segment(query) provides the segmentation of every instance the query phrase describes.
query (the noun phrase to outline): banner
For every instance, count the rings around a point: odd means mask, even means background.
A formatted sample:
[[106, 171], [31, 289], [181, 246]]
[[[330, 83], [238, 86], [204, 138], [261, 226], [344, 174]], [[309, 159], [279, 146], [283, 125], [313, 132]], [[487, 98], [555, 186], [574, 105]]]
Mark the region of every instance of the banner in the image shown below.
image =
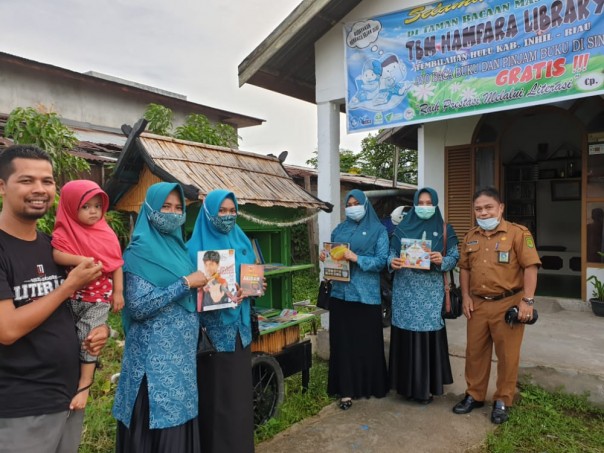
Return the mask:
[[434, 3], [351, 23], [345, 24], [347, 87], [346, 99], [348, 132], [364, 131], [420, 123], [595, 95], [604, 93], [604, 0], [515, 0], [452, 0]]

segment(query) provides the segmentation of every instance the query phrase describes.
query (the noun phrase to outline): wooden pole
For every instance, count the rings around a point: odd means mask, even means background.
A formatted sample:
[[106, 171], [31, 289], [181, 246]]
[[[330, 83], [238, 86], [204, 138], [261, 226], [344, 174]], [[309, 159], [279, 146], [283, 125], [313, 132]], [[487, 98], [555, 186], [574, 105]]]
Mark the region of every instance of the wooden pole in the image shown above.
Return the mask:
[[[316, 220], [312, 219], [307, 222], [308, 238], [310, 261], [314, 265], [318, 264], [318, 244], [315, 243], [316, 229]], [[304, 175], [304, 187], [307, 192], [312, 193], [311, 188], [311, 179], [310, 175]]]

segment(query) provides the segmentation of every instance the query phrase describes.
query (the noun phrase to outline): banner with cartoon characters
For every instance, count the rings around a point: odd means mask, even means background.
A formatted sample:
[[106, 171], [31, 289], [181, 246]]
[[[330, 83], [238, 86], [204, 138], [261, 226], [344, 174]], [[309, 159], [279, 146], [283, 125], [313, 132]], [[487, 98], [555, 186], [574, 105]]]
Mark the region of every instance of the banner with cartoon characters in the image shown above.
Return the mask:
[[549, 103], [566, 99], [604, 94], [604, 0], [449, 0], [421, 6], [344, 25], [347, 72], [347, 116], [349, 132], [379, 129], [533, 105]]

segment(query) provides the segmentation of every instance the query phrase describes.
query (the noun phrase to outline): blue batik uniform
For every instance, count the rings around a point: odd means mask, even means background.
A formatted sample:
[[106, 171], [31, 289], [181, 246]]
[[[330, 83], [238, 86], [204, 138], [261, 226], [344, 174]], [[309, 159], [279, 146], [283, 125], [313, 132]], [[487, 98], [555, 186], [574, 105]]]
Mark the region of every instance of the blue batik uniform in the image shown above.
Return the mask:
[[114, 401], [113, 416], [129, 428], [136, 400], [144, 377], [147, 381], [149, 405], [149, 426], [144, 429], [161, 429], [175, 427], [195, 418], [198, 413], [196, 375], [196, 352], [199, 330], [199, 324], [194, 295], [182, 277], [193, 273], [196, 268], [190, 259], [179, 227], [169, 233], [162, 233], [149, 221], [152, 211], [160, 211], [168, 195], [175, 190], [179, 192], [184, 211], [184, 193], [179, 184], [159, 183], [150, 187], [140, 211], [133, 233], [132, 241], [124, 253], [125, 305], [123, 316], [126, 339], [119, 382]]

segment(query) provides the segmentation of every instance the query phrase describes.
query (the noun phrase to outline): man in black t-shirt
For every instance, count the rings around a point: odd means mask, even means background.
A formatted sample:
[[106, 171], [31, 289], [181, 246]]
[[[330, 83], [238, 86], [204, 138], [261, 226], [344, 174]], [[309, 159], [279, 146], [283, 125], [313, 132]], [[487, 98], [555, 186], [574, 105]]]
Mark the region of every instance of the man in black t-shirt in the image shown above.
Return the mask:
[[[0, 196], [4, 200], [0, 217], [0, 453], [77, 453], [83, 418], [83, 411], [71, 411], [69, 405], [77, 387], [79, 375], [79, 346], [71, 311], [65, 302], [72, 293], [100, 275], [102, 264], [94, 264], [92, 258], [78, 266], [66, 277], [62, 268], [53, 262], [50, 237], [36, 230], [36, 223], [48, 210], [53, 203], [56, 191], [52, 165], [48, 154], [36, 147], [15, 145], [0, 153]], [[91, 353], [98, 353], [107, 340], [108, 327], [102, 325], [90, 334], [85, 343]]]

